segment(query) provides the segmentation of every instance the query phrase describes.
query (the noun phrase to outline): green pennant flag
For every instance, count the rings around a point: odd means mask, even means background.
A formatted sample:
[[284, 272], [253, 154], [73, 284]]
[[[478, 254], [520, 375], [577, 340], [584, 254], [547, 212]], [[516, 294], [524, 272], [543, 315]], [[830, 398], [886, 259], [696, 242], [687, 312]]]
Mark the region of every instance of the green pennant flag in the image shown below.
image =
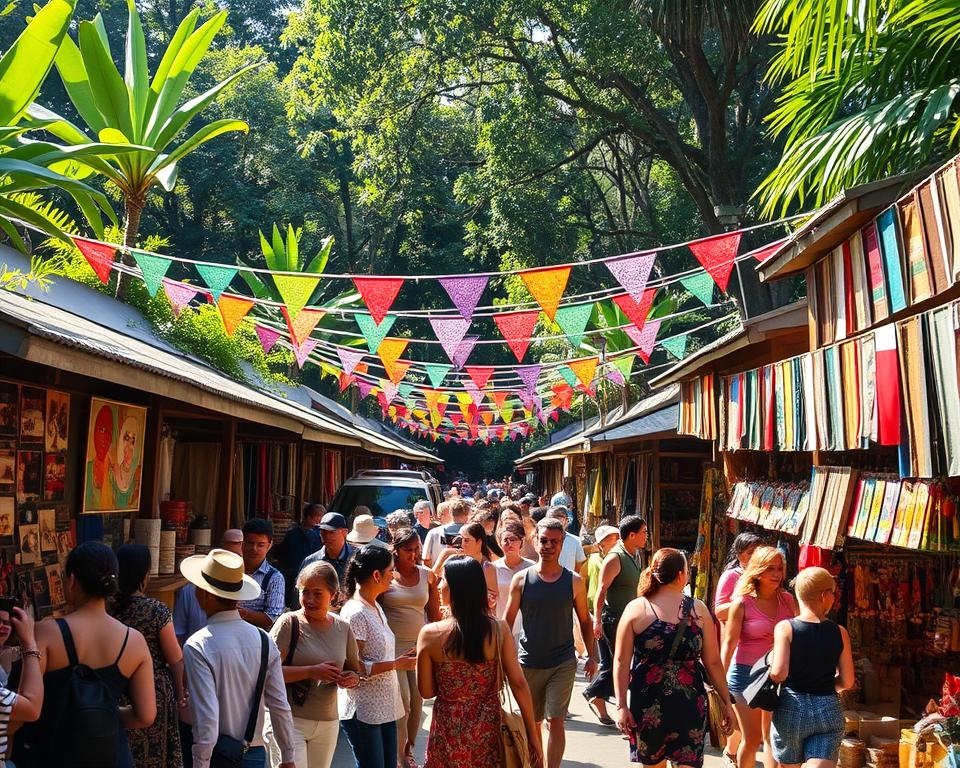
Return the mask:
[[579, 348], [587, 325], [593, 312], [594, 303], [561, 307], [556, 311], [555, 321], [567, 337], [574, 349]]
[[682, 335], [664, 339], [658, 342], [661, 346], [668, 351], [678, 360], [682, 360], [685, 355], [688, 337], [688, 334], [684, 333]]
[[155, 297], [170, 266], [171, 260], [165, 257], [131, 249], [131, 253], [140, 269], [146, 287], [151, 297]]
[[214, 265], [196, 264], [196, 269], [213, 296], [215, 301], [219, 301], [221, 295], [228, 286], [237, 273], [236, 268]]
[[424, 366], [432, 386], [436, 388], [440, 387], [445, 377], [450, 370], [452, 366], [447, 364], [425, 363]]
[[283, 302], [286, 306], [291, 318], [295, 318], [308, 302], [320, 281], [319, 277], [303, 275], [271, 275]]
[[566, 365], [561, 365], [558, 370], [558, 371], [566, 383], [571, 387], [575, 388], [579, 384], [578, 379], [574, 371]]
[[632, 353], [624, 356], [613, 359], [610, 361], [612, 365], [620, 371], [625, 380], [629, 380], [632, 370], [634, 362], [636, 357], [636, 353]]
[[503, 422], [507, 424], [511, 423], [514, 413], [514, 407], [513, 403], [509, 402], [505, 402], [503, 406], [500, 411]]
[[706, 271], [680, 278], [681, 284], [694, 296], [698, 299], [706, 306], [712, 305], [713, 301], [714, 289], [715, 283], [713, 279]]
[[377, 353], [380, 345], [392, 328], [397, 318], [395, 315], [387, 315], [378, 326], [370, 314], [366, 313], [355, 313], [354, 317], [367, 343], [370, 353]]
[[397, 389], [399, 396], [405, 399], [409, 397], [413, 389], [413, 385], [408, 382], [400, 383]]

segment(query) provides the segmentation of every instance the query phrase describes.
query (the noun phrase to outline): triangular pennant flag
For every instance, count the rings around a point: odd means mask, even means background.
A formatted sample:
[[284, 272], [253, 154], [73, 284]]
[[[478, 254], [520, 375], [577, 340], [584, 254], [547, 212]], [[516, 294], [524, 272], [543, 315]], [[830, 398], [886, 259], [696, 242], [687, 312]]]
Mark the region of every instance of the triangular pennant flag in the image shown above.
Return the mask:
[[395, 384], [399, 384], [410, 366], [410, 362], [400, 362], [399, 357], [405, 350], [408, 345], [408, 339], [388, 338], [381, 343], [378, 352], [389, 379]]
[[783, 238], [748, 253], [758, 262], [763, 263], [786, 243], [789, 238]]
[[633, 353], [618, 357], [610, 361], [613, 367], [620, 372], [625, 380], [630, 378], [636, 355]]
[[479, 414], [481, 419], [487, 427], [491, 426], [494, 420], [495, 415], [492, 411], [486, 410]]
[[352, 375], [345, 372], [346, 371], [341, 371], [339, 375], [339, 388], [341, 393], [345, 391], [355, 379]]
[[392, 402], [395, 398], [397, 394], [397, 385], [389, 380], [379, 379], [378, 382], [386, 403]]
[[688, 338], [688, 334], [685, 333], [680, 335], [665, 339], [660, 342], [660, 345], [674, 356], [678, 360], [682, 360], [685, 355]]
[[140, 269], [146, 287], [151, 297], [155, 297], [171, 264], [171, 260], [165, 257], [133, 249], [131, 253]]
[[165, 278], [162, 282], [163, 289], [171, 305], [175, 316], [179, 316], [182, 309], [190, 303], [197, 294], [198, 290], [187, 284], [173, 281]]
[[455, 354], [452, 359], [453, 365], [457, 368], [463, 367], [473, 350], [480, 337], [476, 335], [467, 335], [461, 342], [457, 349]]
[[400, 397], [405, 399], [409, 398], [413, 390], [413, 385], [407, 382], [398, 385], [398, 393]]
[[433, 387], [439, 387], [450, 370], [452, 366], [444, 364], [432, 363], [425, 363], [424, 367]]
[[531, 340], [531, 336], [539, 316], [539, 311], [534, 310], [498, 314], [493, 316], [494, 321], [518, 361], [521, 362], [529, 346]]
[[446, 291], [457, 310], [465, 320], [470, 321], [481, 296], [487, 285], [489, 278], [485, 276], [469, 276], [465, 277], [455, 277], [441, 278], [437, 280]]
[[595, 376], [597, 367], [599, 363], [599, 358], [595, 356], [579, 360], [572, 360], [567, 363], [568, 367], [575, 373], [577, 378], [583, 386], [589, 388], [591, 385]]
[[424, 399], [427, 406], [430, 411], [438, 411], [440, 400], [442, 394], [439, 390], [424, 388], [423, 391]]
[[567, 365], [561, 365], [557, 370], [567, 384], [572, 387], [576, 385], [577, 381], [576, 373]]
[[210, 291], [215, 301], [218, 301], [222, 293], [227, 288], [238, 271], [232, 267], [204, 264], [195, 264], [197, 271]]
[[474, 405], [478, 406], [482, 404], [484, 397], [483, 392], [471, 382], [468, 382], [465, 386], [465, 388], [472, 400]]
[[241, 297], [226, 295], [221, 295], [217, 303], [225, 329], [228, 335], [232, 336], [243, 319], [254, 305], [255, 301]]
[[542, 368], [539, 364], [515, 368], [515, 372], [524, 384], [527, 390], [531, 395], [536, 392], [537, 382]]
[[647, 253], [639, 255], [605, 261], [606, 266], [626, 292], [637, 302], [641, 302], [656, 255], [655, 253]]
[[637, 302], [628, 293], [613, 297], [613, 301], [627, 317], [638, 329], [642, 329], [648, 315], [657, 291], [656, 287], [644, 291], [641, 301]]
[[273, 274], [273, 280], [283, 302], [290, 313], [291, 317], [295, 319], [309, 301], [320, 280], [319, 276], [297, 275], [285, 275]]
[[460, 345], [470, 325], [470, 321], [459, 317], [430, 317], [430, 322], [436, 336], [447, 355], [453, 361]]
[[478, 389], [484, 389], [491, 376], [495, 370], [493, 366], [466, 366], [465, 370]]
[[575, 349], [579, 348], [587, 325], [593, 312], [594, 303], [582, 304], [562, 307], [557, 310], [555, 317], [556, 322], [567, 337], [568, 341]]
[[506, 390], [495, 390], [487, 393], [489, 397], [497, 407], [498, 411], [503, 409], [505, 403], [507, 398], [510, 394], [510, 392]]
[[501, 412], [501, 416], [504, 422], [507, 423], [511, 422], [514, 412], [514, 408], [513, 404], [509, 402], [505, 402], [501, 407], [500, 412]]
[[741, 238], [741, 232], [720, 234], [688, 245], [693, 254], [704, 268], [712, 277], [721, 291], [726, 292], [727, 287], [737, 254]]
[[354, 277], [353, 282], [375, 321], [380, 324], [386, 316], [404, 282], [402, 278], [382, 277]]
[[272, 328], [257, 324], [255, 330], [260, 341], [264, 354], [269, 354], [276, 342], [280, 337], [280, 333]]
[[368, 397], [372, 393], [375, 388], [373, 384], [363, 379], [358, 379], [357, 384], [361, 399]]
[[102, 283], [106, 284], [109, 280], [117, 249], [112, 246], [77, 237], [72, 237], [73, 243], [85, 258]]
[[302, 344], [307, 339], [308, 339], [319, 322], [326, 314], [326, 310], [304, 309], [295, 317], [292, 317], [286, 307], [281, 307], [281, 311], [285, 319], [291, 339], [292, 343], [296, 345]]
[[522, 280], [530, 293], [538, 303], [549, 319], [553, 321], [568, 281], [571, 270], [571, 266], [559, 266], [524, 271], [519, 273]]
[[453, 425], [455, 426], [459, 425], [462, 421], [464, 417], [463, 413], [455, 412], [450, 412], [449, 418]]
[[644, 364], [647, 364], [656, 342], [656, 337], [661, 324], [661, 320], [650, 320], [639, 333], [635, 340], [638, 347], [637, 353]]
[[626, 385], [626, 381], [622, 373], [617, 368], [611, 368], [605, 373], [605, 378], [615, 384], [622, 387]]
[[349, 375], [353, 373], [357, 366], [364, 359], [364, 353], [356, 350], [338, 346], [337, 353], [342, 365], [344, 372]]
[[711, 306], [713, 302], [714, 288], [714, 282], [710, 275], [705, 272], [698, 272], [692, 275], [680, 278], [680, 282], [684, 287], [688, 291], [706, 306]]
[[363, 313], [355, 313], [354, 318], [359, 328], [367, 343], [370, 353], [377, 353], [383, 340], [392, 328], [397, 318], [395, 315], [387, 315], [382, 322], [376, 322], [369, 314]]
[[308, 338], [301, 344], [293, 343], [293, 349], [296, 360], [300, 369], [304, 367], [310, 355], [318, 344], [318, 340], [314, 338]]

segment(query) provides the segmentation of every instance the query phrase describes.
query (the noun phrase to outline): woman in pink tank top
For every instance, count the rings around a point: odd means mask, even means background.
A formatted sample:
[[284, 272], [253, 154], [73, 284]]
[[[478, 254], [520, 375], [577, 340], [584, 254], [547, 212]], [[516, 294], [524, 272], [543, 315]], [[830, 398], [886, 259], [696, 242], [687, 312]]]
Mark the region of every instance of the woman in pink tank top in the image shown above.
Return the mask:
[[795, 600], [783, 587], [786, 565], [783, 553], [775, 547], [757, 547], [738, 582], [725, 624], [721, 656], [727, 673], [728, 686], [733, 697], [742, 736], [737, 753], [737, 768], [753, 768], [760, 743], [764, 745], [762, 757], [764, 768], [775, 768], [776, 762], [773, 756], [770, 738], [771, 713], [748, 707], [742, 693], [748, 684], [751, 667], [773, 648], [774, 630], [779, 621], [795, 617], [797, 612]]

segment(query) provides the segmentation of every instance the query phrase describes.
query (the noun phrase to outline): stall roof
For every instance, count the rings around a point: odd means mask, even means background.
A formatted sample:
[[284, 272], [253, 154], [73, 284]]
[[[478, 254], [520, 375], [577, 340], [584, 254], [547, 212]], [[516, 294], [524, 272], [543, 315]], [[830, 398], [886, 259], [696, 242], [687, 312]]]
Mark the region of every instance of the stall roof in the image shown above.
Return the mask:
[[638, 439], [647, 436], [676, 430], [679, 416], [679, 404], [675, 403], [640, 417], [621, 425], [605, 430], [590, 437], [591, 443], [609, 442]]

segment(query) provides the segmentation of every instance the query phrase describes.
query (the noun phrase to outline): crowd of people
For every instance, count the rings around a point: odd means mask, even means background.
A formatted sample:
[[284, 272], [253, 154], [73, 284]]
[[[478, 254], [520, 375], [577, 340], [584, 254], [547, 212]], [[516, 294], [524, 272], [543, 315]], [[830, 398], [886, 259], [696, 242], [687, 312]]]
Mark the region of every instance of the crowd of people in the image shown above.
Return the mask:
[[[709, 714], [728, 735], [724, 755], [731, 767], [752, 768], [759, 754], [767, 768], [817, 761], [818, 768], [836, 763], [843, 723], [836, 692], [853, 685], [853, 666], [847, 632], [826, 618], [834, 599], [834, 579], [820, 567], [803, 570], [794, 583], [796, 598], [786, 590], [784, 554], [748, 532], [737, 537], [711, 609], [689, 595], [686, 555], [670, 548], [647, 555], [647, 524], [635, 515], [578, 536], [579, 521], [565, 492], [548, 499], [500, 483], [474, 489], [455, 482], [436, 511], [427, 500], [379, 519], [360, 506], [347, 517], [311, 503], [276, 548], [270, 522], [257, 518], [224, 533], [219, 548], [184, 559], [180, 570], [189, 583], [177, 593], [173, 612], [145, 594], [151, 562], [148, 548], [128, 543], [115, 551], [95, 541], [80, 544], [64, 564], [68, 616], [36, 623], [18, 607], [0, 614], [0, 640], [14, 628], [20, 655], [0, 689], [0, 748], [16, 768], [56, 765], [153, 768], [308, 768], [329, 768], [340, 739], [349, 744], [357, 768], [414, 768], [425, 699], [435, 699], [426, 748], [426, 768], [505, 766], [505, 750], [521, 754], [520, 765], [560, 768], [566, 744], [566, 720], [579, 666], [589, 683], [583, 694], [600, 725], [620, 729], [627, 740], [630, 760], [648, 765], [702, 766]], [[751, 707], [745, 695], [761, 659], [782, 693], [773, 713]], [[505, 691], [517, 709], [512, 732], [502, 706]]]

